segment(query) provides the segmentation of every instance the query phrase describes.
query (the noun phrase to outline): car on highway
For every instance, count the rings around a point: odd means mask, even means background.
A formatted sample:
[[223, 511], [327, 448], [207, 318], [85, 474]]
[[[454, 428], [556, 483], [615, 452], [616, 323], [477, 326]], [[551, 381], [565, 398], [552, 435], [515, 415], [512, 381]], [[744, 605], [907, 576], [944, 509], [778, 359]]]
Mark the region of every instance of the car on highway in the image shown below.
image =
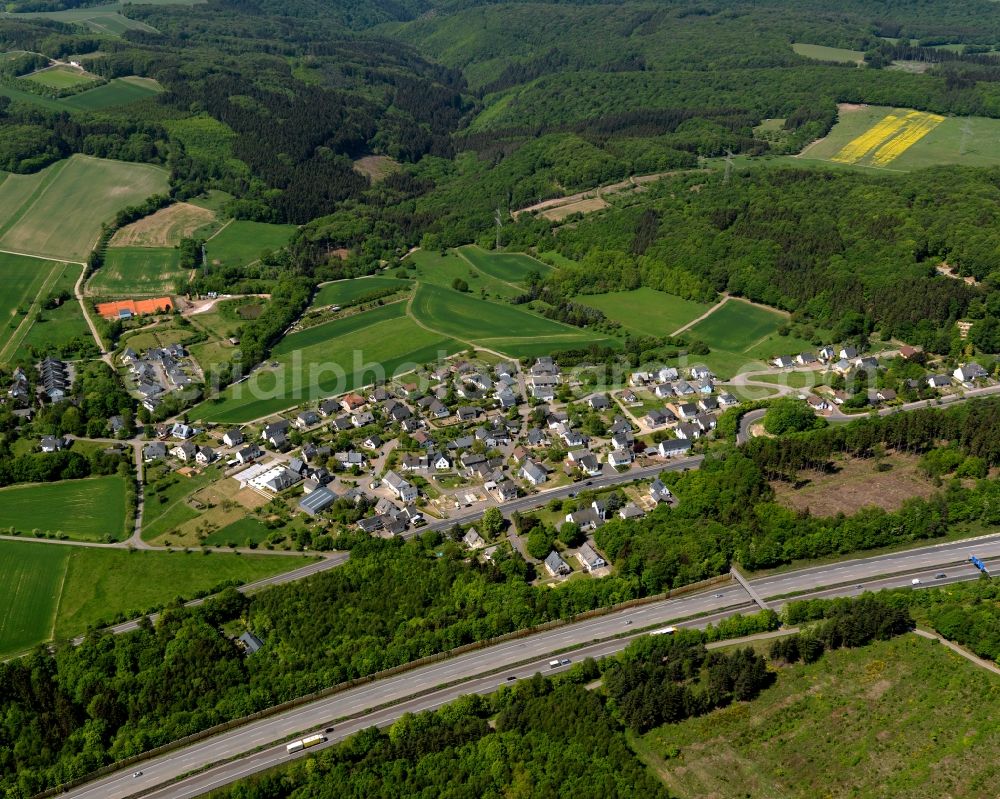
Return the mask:
[[935, 575], [935, 579], [945, 579], [947, 576], [947, 574], [942, 572]]
[[917, 585], [921, 584], [921, 582], [920, 578], [913, 578], [911, 581], [911, 585]]
[[625, 623], [626, 626], [630, 625], [634, 622], [630, 619], [626, 619], [624, 623]]
[[565, 658], [561, 660], [561, 665], [563, 666], [570, 665], [571, 661], [570, 659], [566, 658]]
[[559, 659], [554, 659], [549, 661], [549, 665], [550, 669], [554, 669], [559, 667], [560, 663]]
[[141, 776], [142, 776], [143, 772], [141, 770], [133, 773], [132, 776], [133, 778], [137, 778]]
[[509, 682], [516, 681], [517, 678], [515, 676], [511, 675], [506, 677], [506, 681]]
[[720, 593], [716, 593], [712, 596], [715, 598], [723, 598], [724, 594]]

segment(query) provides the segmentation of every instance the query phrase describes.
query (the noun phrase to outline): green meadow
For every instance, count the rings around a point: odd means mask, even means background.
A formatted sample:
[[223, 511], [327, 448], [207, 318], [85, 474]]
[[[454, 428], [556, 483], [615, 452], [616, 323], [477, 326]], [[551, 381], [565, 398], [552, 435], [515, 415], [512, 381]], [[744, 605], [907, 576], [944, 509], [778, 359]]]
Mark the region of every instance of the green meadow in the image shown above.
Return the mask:
[[592, 295], [582, 295], [575, 298], [576, 302], [601, 310], [608, 318], [621, 323], [625, 330], [635, 335], [662, 337], [670, 336], [674, 331], [705, 313], [712, 306], [685, 299], [649, 288], [644, 287], [634, 290]]
[[122, 539], [125, 529], [125, 502], [126, 486], [123, 478], [118, 475], [46, 483], [19, 485], [0, 489], [0, 528], [12, 527], [24, 534], [37, 530], [47, 533], [63, 533], [70, 538], [88, 541], [102, 541], [109, 537], [114, 540]]

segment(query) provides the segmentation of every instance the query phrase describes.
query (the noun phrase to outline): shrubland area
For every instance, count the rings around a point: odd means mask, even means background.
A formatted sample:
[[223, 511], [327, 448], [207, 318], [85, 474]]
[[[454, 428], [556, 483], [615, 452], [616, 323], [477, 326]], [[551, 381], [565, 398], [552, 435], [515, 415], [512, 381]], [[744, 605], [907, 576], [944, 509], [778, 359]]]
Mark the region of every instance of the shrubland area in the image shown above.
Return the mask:
[[[335, 684], [466, 644], [724, 575], [734, 563], [749, 571], [983, 533], [1000, 524], [1000, 400], [988, 398], [829, 426], [800, 400], [776, 400], [763, 418], [764, 436], [733, 446], [745, 405], [723, 413], [702, 468], [662, 476], [677, 500], [636, 519], [611, 518], [592, 537], [611, 565], [609, 576], [539, 587], [534, 565], [502, 548], [490, 563], [467, 557], [460, 528], [388, 541], [320, 526], [288, 534], [302, 547], [351, 550], [344, 566], [246, 596], [231, 588], [294, 567], [289, 557], [48, 547], [29, 536], [118, 543], [131, 534], [137, 500], [131, 446], [106, 447], [112, 416], [126, 438], [164, 419], [238, 425], [332, 393], [335, 379], [320, 373], [295, 401], [280, 390], [248, 397], [237, 381], [249, 373], [265, 393], [291, 376], [298, 358], [342, 366], [350, 390], [370, 382], [351, 356], [356, 350], [390, 370], [461, 353], [631, 368], [693, 355], [725, 379], [773, 357], [832, 344], [921, 347], [920, 360], [888, 359], [874, 381], [906, 400], [926, 399], [924, 363], [938, 355], [964, 361], [1000, 353], [1000, 17], [989, 0], [810, 0], [522, 3], [457, 0], [272, 0], [107, 6], [97, 0], [9, 0], [0, 19], [0, 248], [3, 391], [15, 364], [31, 370], [44, 353], [75, 359], [71, 402], [39, 402], [30, 435], [84, 437], [59, 452], [33, 453], [24, 416], [0, 404], [0, 533], [23, 538], [0, 542], [0, 586], [16, 586], [0, 625], [0, 655], [18, 654], [45, 637], [56, 643], [0, 665], [0, 791], [21, 799], [155, 746]], [[518, 796], [814, 795], [813, 771], [842, 772], [832, 795], [870, 795], [880, 784], [878, 762], [909, 766], [886, 740], [921, 748], [919, 767], [890, 786], [899, 795], [987, 796], [990, 719], [968, 710], [968, 730], [942, 714], [893, 720], [891, 707], [990, 705], [997, 693], [971, 665], [902, 633], [922, 623], [987, 659], [1000, 659], [1000, 594], [987, 580], [838, 601], [791, 602], [783, 613], [731, 618], [704, 632], [642, 638], [617, 659], [576, 664], [565, 678], [538, 678], [363, 734], [283, 770], [219, 791], [219, 797]], [[203, 367], [187, 395], [141, 411], [99, 352], [83, 314], [97, 299], [231, 295], [203, 313], [130, 321], [95, 319], [102, 351], [184, 344]], [[542, 557], [565, 532], [557, 521], [599, 499], [621, 508], [625, 493], [583, 491], [511, 520]], [[199, 515], [186, 501], [200, 477], [158, 481], [146, 494], [145, 534], [160, 541]], [[859, 725], [846, 722], [820, 744], [800, 734], [869, 711], [880, 715], [848, 768], [828, 758], [857, 743]], [[244, 515], [202, 541], [262, 543], [270, 528]], [[743, 634], [774, 631], [783, 622], [801, 632], [734, 651], [704, 647]], [[114, 636], [101, 625], [167, 605], [155, 624]], [[370, 509], [339, 500], [327, 518], [353, 522]], [[249, 629], [268, 643], [250, 658], [232, 640]], [[869, 485], [834, 502], [809, 499], [851, 483]], [[175, 600], [229, 587], [200, 607]], [[866, 386], [835, 378], [867, 407]]]

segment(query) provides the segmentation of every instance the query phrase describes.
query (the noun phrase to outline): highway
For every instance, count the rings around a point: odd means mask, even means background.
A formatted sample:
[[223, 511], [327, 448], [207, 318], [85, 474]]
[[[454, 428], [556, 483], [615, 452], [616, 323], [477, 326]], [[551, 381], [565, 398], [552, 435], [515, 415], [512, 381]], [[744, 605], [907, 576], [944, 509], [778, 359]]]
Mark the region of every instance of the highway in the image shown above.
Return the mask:
[[[640, 630], [688, 619], [693, 626], [756, 609], [746, 590], [734, 582], [698, 593], [627, 609], [504, 642], [366, 684], [232, 730], [112, 774], [63, 794], [80, 799], [124, 799], [131, 796], [186, 799], [288, 760], [282, 740], [334, 726], [326, 746], [372, 724], [388, 724], [404, 712], [431, 709], [469, 692], [489, 693], [509, 680], [549, 671], [548, 662], [553, 653], [583, 646], [564, 656], [575, 661], [588, 655], [598, 657], [621, 650]], [[995, 570], [1000, 568], [1000, 535], [992, 535], [773, 574], [751, 580], [752, 587], [776, 610], [783, 604], [781, 597], [852, 596], [867, 590], [909, 586], [915, 577], [922, 587], [977, 578], [978, 573], [967, 560], [974, 553]], [[401, 702], [389, 708], [374, 710], [392, 702]], [[182, 776], [201, 769], [206, 769], [189, 777]]]

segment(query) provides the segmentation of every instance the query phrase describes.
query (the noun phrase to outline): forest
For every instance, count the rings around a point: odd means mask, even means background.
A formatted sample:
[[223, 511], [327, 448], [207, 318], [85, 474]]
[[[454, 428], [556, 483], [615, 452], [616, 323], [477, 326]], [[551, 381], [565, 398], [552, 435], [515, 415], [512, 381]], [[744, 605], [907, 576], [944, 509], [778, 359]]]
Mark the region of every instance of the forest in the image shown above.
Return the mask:
[[[278, 799], [282, 797], [408, 797], [418, 795], [469, 797], [521, 795], [516, 791], [558, 796], [569, 790], [575, 796], [657, 797], [669, 795], [652, 775], [640, 766], [627, 741], [625, 730], [640, 732], [738, 702], [750, 701], [781, 677], [780, 667], [800, 660], [799, 651], [809, 651], [811, 660], [819, 659], [826, 648], [857, 647], [896, 636], [913, 626], [907, 614], [870, 595], [819, 611], [807, 634], [777, 638], [767, 660], [749, 648], [706, 652], [704, 633], [687, 629], [675, 636], [641, 637], [618, 656], [595, 662], [588, 660], [577, 664], [563, 677], [549, 679], [540, 674], [486, 697], [466, 696], [434, 713], [407, 714], [386, 730], [368, 729], [334, 747], [211, 794], [212, 799]], [[597, 691], [582, 686], [599, 675], [604, 683]]]

